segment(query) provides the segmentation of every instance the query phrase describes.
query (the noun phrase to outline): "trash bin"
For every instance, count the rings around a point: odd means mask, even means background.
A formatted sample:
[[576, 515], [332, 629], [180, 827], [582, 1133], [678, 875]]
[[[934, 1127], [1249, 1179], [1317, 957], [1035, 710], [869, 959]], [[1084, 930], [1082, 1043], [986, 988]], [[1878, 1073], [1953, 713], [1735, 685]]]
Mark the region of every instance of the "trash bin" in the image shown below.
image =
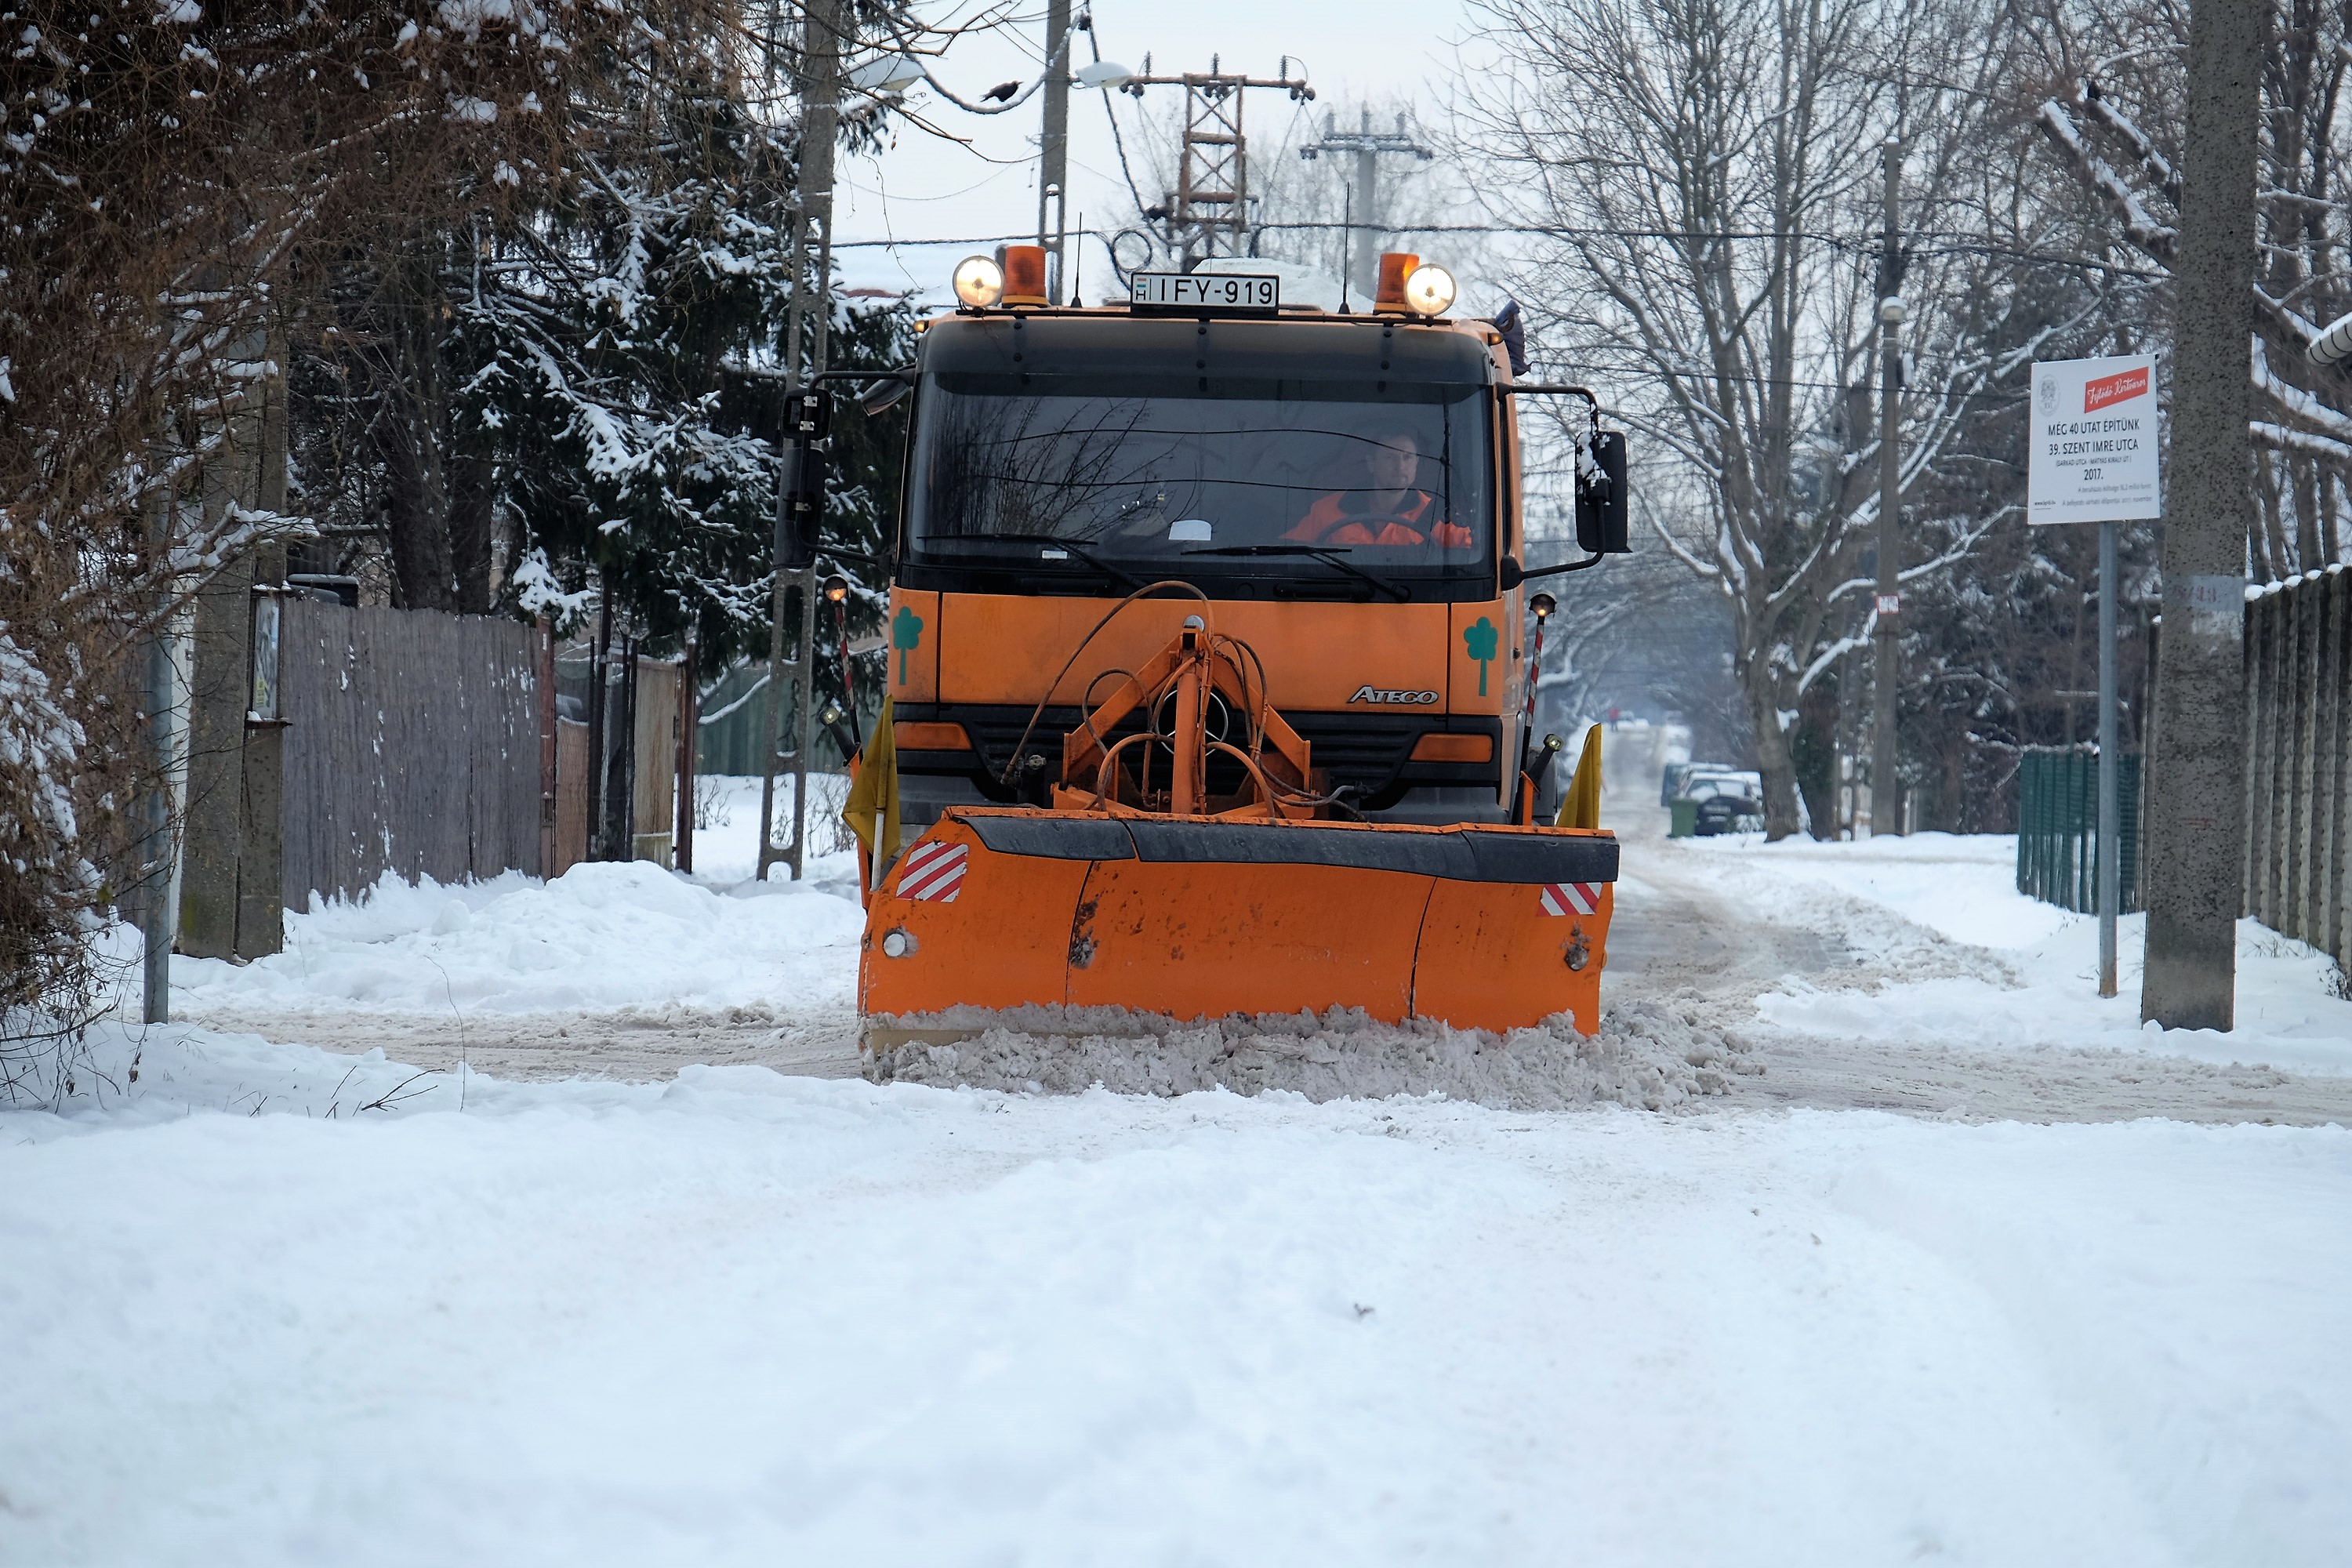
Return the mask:
[[1670, 837], [1687, 837], [1696, 836], [1698, 802], [1694, 798], [1679, 797], [1671, 802]]

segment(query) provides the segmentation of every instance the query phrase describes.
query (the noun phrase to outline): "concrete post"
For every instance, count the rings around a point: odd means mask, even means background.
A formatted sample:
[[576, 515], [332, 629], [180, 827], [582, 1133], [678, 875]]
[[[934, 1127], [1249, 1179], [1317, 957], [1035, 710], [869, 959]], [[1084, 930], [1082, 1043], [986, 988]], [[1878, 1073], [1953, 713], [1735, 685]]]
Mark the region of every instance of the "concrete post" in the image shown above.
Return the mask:
[[[228, 959], [236, 955], [237, 871], [243, 824], [244, 745], [250, 677], [249, 643], [254, 562], [249, 552], [225, 564], [195, 595], [188, 712], [187, 778], [177, 949], [192, 956]], [[217, 516], [218, 504], [210, 504], [206, 513]], [[226, 493], [207, 500], [225, 503]]]
[[142, 974], [142, 1021], [149, 1024], [167, 1023], [171, 948], [173, 941], [173, 874], [175, 826], [172, 819], [170, 783], [174, 752], [175, 679], [171, 650], [172, 619], [160, 606], [147, 650], [145, 693], [148, 780], [142, 803], [142, 880], [136, 910], [144, 942]]
[[539, 702], [541, 802], [540, 876], [551, 879], [557, 873], [558, 770], [557, 687], [553, 627], [551, 618], [543, 614], [537, 619], [535, 649]]
[[2238, 0], [2192, 0], [2177, 287], [2176, 389], [2160, 562], [2165, 593], [2157, 718], [2162, 750], [2152, 758], [2142, 1017], [2168, 1027], [2231, 1029], [2234, 1017], [2234, 958], [2244, 850], [2244, 722], [2241, 705], [2242, 593], [2231, 591], [2241, 575], [2252, 515], [2248, 420], [2261, 73], [2272, 6]]
[[696, 820], [695, 799], [697, 750], [698, 740], [698, 638], [689, 631], [679, 668], [679, 686], [676, 707], [677, 785], [675, 800], [674, 863], [677, 870], [690, 874], [693, 868], [693, 847]]
[[[803, 128], [801, 202], [793, 236], [794, 288], [788, 311], [784, 362], [788, 392], [798, 392], [803, 384], [801, 354], [803, 327], [812, 332], [812, 369], [824, 369], [829, 320], [829, 268], [835, 148], [838, 121], [839, 68], [845, 41], [841, 0], [812, 0], [806, 8], [803, 70]], [[797, 880], [803, 870], [813, 663], [814, 571], [791, 572], [779, 561], [774, 578], [761, 812], [761, 836], [756, 874], [761, 881], [779, 859]], [[794, 776], [793, 837], [787, 847], [773, 842], [775, 783], [780, 771]], [[785, 658], [787, 594], [793, 585], [801, 588], [801, 630], [796, 658]], [[792, 752], [782, 752], [782, 711], [789, 700], [795, 731]], [[813, 232], [819, 248], [812, 279], [805, 251]]]
[[1056, 306], [1064, 302], [1066, 273], [1067, 132], [1070, 78], [1067, 43], [1071, 30], [1071, 0], [1047, 0], [1046, 67], [1042, 94], [1043, 105], [1038, 214], [1038, 243], [1047, 253], [1049, 300]]
[[[247, 613], [267, 619], [248, 638], [255, 673], [266, 679], [266, 685], [249, 682], [247, 719], [244, 745], [236, 946], [239, 958], [253, 959], [283, 951], [284, 848], [283, 791], [285, 730], [291, 721], [279, 695], [287, 548], [283, 540], [272, 540], [254, 547], [256, 598]], [[285, 364], [289, 354], [283, 331], [272, 330], [265, 339], [268, 374], [257, 382], [258, 444], [252, 456], [251, 495], [257, 510], [282, 515], [287, 509], [289, 426]], [[258, 634], [267, 631], [267, 646], [260, 646]]]

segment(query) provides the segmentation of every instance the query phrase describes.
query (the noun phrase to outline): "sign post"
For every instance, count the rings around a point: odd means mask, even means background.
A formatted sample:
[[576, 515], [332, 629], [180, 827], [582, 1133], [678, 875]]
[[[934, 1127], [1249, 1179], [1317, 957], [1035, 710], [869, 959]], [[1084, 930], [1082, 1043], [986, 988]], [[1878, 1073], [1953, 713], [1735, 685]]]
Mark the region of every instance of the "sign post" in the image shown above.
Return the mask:
[[2117, 522], [2161, 516], [2155, 363], [2152, 356], [2137, 355], [2034, 363], [2029, 466], [2029, 521], [2036, 525], [2092, 521], [2100, 523], [2097, 894], [2100, 931], [2100, 996], [2117, 995], [2116, 919], [2120, 902], [2118, 771], [2119, 730], [2116, 685]]

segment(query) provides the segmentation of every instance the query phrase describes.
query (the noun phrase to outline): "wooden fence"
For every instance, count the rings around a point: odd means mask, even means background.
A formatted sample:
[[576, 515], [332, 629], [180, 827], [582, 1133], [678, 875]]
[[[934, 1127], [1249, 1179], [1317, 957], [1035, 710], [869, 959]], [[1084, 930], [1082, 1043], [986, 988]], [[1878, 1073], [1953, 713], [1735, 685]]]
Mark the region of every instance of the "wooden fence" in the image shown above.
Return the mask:
[[2352, 572], [2334, 567], [2267, 590], [2246, 606], [2244, 678], [2248, 742], [2244, 910], [2275, 930], [2320, 948], [2352, 971], [2352, 913], [2347, 910], [2347, 840], [2352, 840]]
[[[631, 795], [633, 844], [637, 857], [674, 865], [677, 738], [680, 666], [675, 662], [641, 657], [636, 659]], [[582, 719], [564, 717], [556, 721], [555, 859], [545, 874], [558, 877], [590, 856], [595, 828], [589, 816], [590, 726]], [[568, 683], [582, 712], [594, 689], [588, 682], [584, 658], [558, 658], [559, 684]]]
[[519, 869], [541, 871], [541, 717], [534, 628], [513, 620], [334, 605], [299, 596], [287, 600], [281, 636], [281, 712], [285, 719], [282, 889], [289, 907], [306, 908], [312, 894], [356, 895], [390, 870], [411, 881], [425, 874], [444, 882]]

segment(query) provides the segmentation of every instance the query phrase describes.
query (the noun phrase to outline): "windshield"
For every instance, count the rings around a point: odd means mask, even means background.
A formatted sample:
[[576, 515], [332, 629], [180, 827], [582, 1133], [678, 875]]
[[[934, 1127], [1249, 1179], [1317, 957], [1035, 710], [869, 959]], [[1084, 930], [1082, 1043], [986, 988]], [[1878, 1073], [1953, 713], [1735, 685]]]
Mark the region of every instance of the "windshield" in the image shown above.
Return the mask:
[[1263, 557], [1259, 569], [1328, 578], [1349, 569], [1411, 579], [1484, 574], [1492, 555], [1484, 391], [1475, 386], [1255, 380], [1184, 377], [1125, 380], [948, 372], [926, 381], [918, 420], [908, 521], [914, 552], [937, 562], [999, 562], [1050, 571], [1060, 561], [1186, 574]]

